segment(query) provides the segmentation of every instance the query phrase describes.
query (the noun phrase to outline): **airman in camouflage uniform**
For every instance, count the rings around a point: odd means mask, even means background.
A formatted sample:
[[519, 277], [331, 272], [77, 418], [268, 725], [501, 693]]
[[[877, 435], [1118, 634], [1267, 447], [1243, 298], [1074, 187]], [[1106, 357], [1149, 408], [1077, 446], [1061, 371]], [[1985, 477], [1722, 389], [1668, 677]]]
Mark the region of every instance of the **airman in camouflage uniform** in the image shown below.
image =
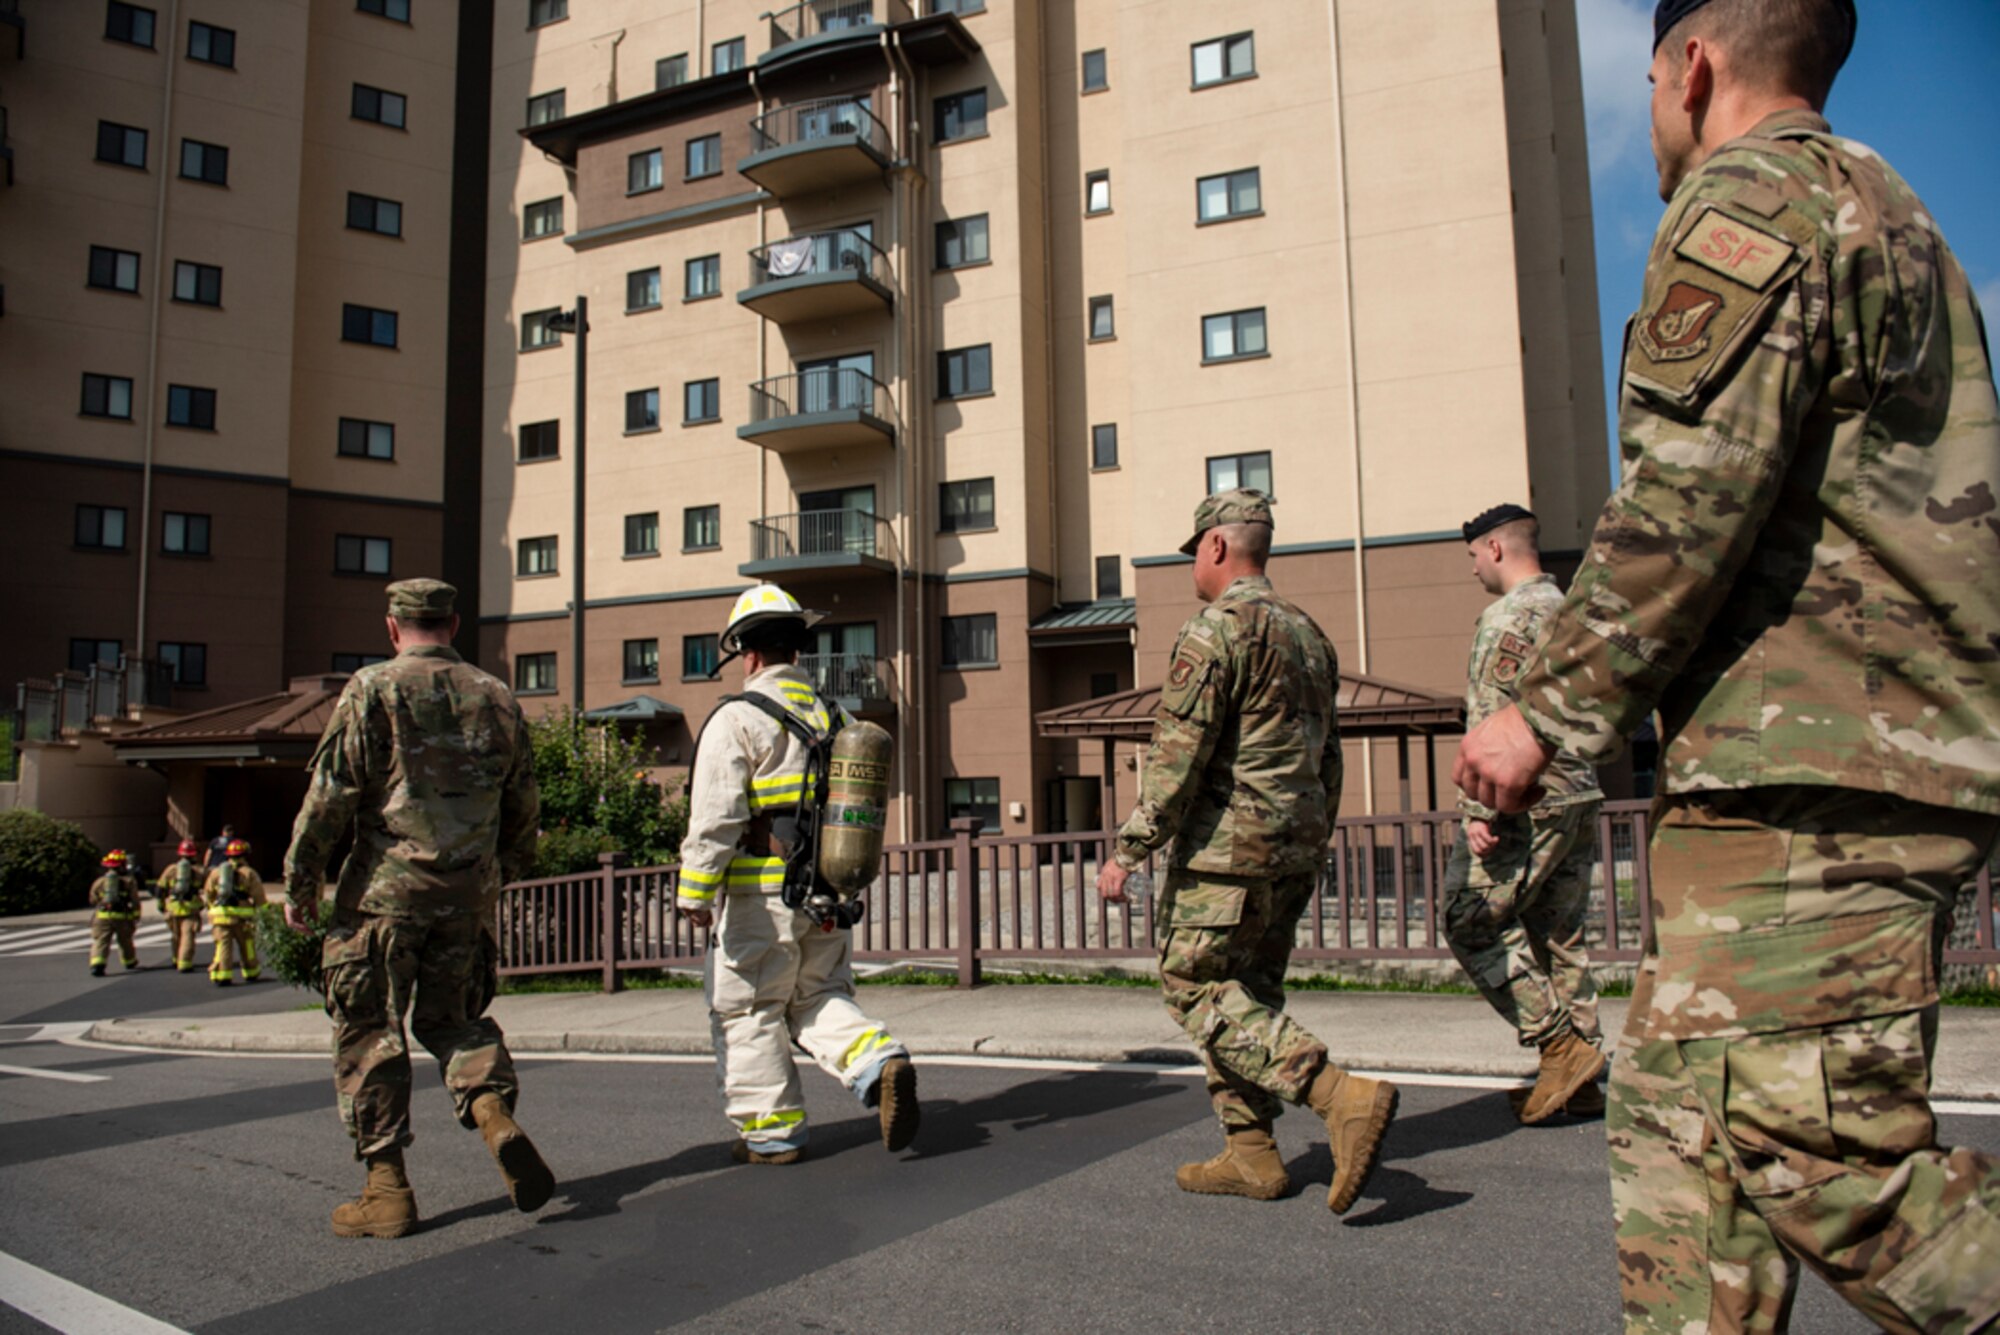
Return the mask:
[[1787, 1325], [1801, 1260], [1885, 1330], [1976, 1331], [2000, 1316], [2000, 1160], [1939, 1145], [1928, 1099], [1941, 949], [1954, 896], [2000, 838], [2000, 415], [1982, 324], [1967, 278], [1919, 199], [1873, 150], [1835, 136], [1817, 112], [1854, 37], [1846, 0], [1816, 0], [1807, 12], [1738, 0], [1667, 0], [1656, 15], [1654, 142], [1668, 203], [1627, 347], [1620, 425], [1626, 468], [1544, 651], [1518, 682], [1519, 701], [1465, 741], [1459, 780], [1503, 811], [1526, 805], [1538, 766], [1558, 747], [1601, 761], [1657, 706], [1665, 749], [1651, 860], [1651, 933], [1611, 1083], [1609, 1127], [1625, 1312], [1632, 1331], [1777, 1330]]
[[399, 1237], [416, 1226], [417, 1213], [402, 1161], [410, 1140], [410, 1065], [404, 1024], [437, 1060], [462, 1125], [479, 1130], [498, 1163], [517, 1208], [537, 1210], [553, 1192], [553, 1177], [511, 1116], [519, 1088], [500, 1027], [483, 1014], [494, 992], [496, 957], [487, 926], [502, 882], [526, 874], [536, 844], [539, 803], [525, 721], [506, 685], [462, 660], [449, 644], [458, 627], [452, 585], [418, 578], [389, 585], [389, 634], [398, 656], [355, 673], [340, 697], [309, 766], [310, 784], [286, 861], [287, 920], [302, 929], [317, 919], [325, 865], [336, 843], [351, 830], [354, 842], [336, 883], [336, 916], [322, 951], [326, 1008], [334, 1023], [335, 1080], [341, 1117], [370, 1173], [365, 1194], [333, 1212], [334, 1232], [341, 1236]]
[[[1604, 1064], [1583, 928], [1598, 850], [1597, 819], [1603, 798], [1592, 767], [1578, 757], [1559, 754], [1544, 777], [1545, 794], [1530, 813], [1507, 815], [1462, 797], [1463, 828], [1449, 858], [1442, 896], [1447, 940], [1467, 974], [1497, 1011], [1515, 1027], [1521, 1044], [1541, 1050], [1541, 1071], [1536, 1086], [1515, 1103], [1523, 1123], [1540, 1123], [1561, 1109], [1582, 1117], [1600, 1114], [1605, 1106], [1595, 1081]], [[1512, 703], [1514, 682], [1542, 640], [1545, 624], [1563, 602], [1560, 587], [1540, 566], [1536, 517], [1522, 507], [1502, 504], [1462, 526], [1476, 576], [1488, 592], [1502, 595], [1478, 619], [1470, 655], [1466, 701], [1470, 727]]]
[[1264, 573], [1272, 532], [1271, 499], [1243, 488], [1207, 497], [1195, 511], [1196, 534], [1181, 550], [1194, 557], [1196, 591], [1209, 605], [1185, 623], [1175, 645], [1136, 804], [1097, 883], [1106, 899], [1123, 900], [1125, 879], [1152, 853], [1175, 841], [1162, 902], [1161, 976], [1168, 1009], [1198, 1046], [1228, 1148], [1207, 1163], [1182, 1165], [1176, 1177], [1183, 1190], [1275, 1200], [1290, 1186], [1271, 1131], [1285, 1101], [1309, 1106], [1327, 1122], [1336, 1164], [1327, 1203], [1338, 1214], [1350, 1208], [1372, 1171], [1399, 1095], [1393, 1085], [1344, 1073], [1328, 1061], [1326, 1047], [1284, 1012], [1283, 984], [1297, 929], [1324, 865], [1343, 778], [1336, 712], [1339, 671], [1334, 647], [1310, 617], [1278, 596]]

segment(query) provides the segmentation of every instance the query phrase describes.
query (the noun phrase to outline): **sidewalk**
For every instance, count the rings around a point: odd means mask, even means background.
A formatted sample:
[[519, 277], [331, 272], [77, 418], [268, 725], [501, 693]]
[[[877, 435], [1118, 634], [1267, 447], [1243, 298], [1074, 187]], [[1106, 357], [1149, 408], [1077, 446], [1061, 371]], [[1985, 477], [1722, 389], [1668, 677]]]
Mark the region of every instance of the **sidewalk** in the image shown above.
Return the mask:
[[[1167, 1016], [1155, 991], [1122, 987], [998, 985], [965, 991], [947, 987], [881, 985], [859, 989], [860, 1004], [917, 1054], [1120, 1062], [1193, 1063], [1195, 1050]], [[1334, 1062], [1361, 1069], [1527, 1078], [1535, 1073], [1535, 1053], [1517, 1047], [1499, 1019], [1480, 998], [1448, 995], [1293, 992], [1288, 1011], [1328, 1044]], [[491, 1008], [516, 1053], [707, 1054], [712, 1050], [703, 995], [693, 988], [622, 992], [501, 996]], [[200, 1019], [152, 1018], [105, 1021], [87, 1031], [88, 1040], [118, 1045], [211, 1052], [328, 1054], [330, 1023], [301, 992], [276, 988], [272, 1003], [288, 1009], [260, 1015]], [[2000, 1009], [1945, 1007], [1933, 1093], [1939, 1098], [2000, 1101]], [[1599, 1004], [1606, 1034], [1621, 1032], [1626, 1001], [1608, 998]]]

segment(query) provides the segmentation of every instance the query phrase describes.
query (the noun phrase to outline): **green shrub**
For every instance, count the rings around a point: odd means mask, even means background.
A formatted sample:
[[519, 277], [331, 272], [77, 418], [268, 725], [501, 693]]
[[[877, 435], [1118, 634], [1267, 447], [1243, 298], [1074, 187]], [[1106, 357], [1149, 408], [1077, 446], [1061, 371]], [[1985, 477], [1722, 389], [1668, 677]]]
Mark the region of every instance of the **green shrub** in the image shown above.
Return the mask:
[[14, 781], [17, 777], [14, 744], [14, 725], [11, 718], [0, 718], [0, 782]]
[[317, 994], [323, 993], [321, 965], [322, 947], [334, 913], [332, 901], [322, 902], [315, 929], [308, 933], [295, 932], [285, 924], [283, 904], [270, 902], [259, 908], [255, 921], [256, 945], [261, 965], [281, 981]]
[[0, 813], [0, 915], [32, 913], [86, 906], [89, 887], [98, 872], [100, 852], [80, 827], [33, 810], [19, 809]]
[[534, 875], [544, 877], [595, 869], [600, 852], [625, 851], [633, 865], [659, 865], [675, 860], [686, 825], [686, 800], [672, 799], [644, 773], [657, 759], [637, 738], [620, 732], [615, 726], [587, 724], [568, 710], [529, 723], [540, 797], [542, 838], [538, 847]]

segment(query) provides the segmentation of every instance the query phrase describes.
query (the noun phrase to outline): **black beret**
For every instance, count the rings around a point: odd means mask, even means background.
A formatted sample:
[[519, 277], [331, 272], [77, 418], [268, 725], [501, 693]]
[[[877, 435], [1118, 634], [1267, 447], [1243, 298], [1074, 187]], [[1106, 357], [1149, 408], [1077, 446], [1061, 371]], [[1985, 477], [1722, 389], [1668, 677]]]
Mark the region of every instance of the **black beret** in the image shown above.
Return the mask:
[[[1706, 5], [1710, 0], [1659, 0], [1655, 14], [1655, 34], [1654, 51], [1656, 52], [1667, 34], [1677, 24]], [[1857, 29], [1858, 21], [1853, 0], [1835, 0], [1845, 20], [1844, 46], [1842, 64], [1851, 52]]]
[[1506, 503], [1491, 508], [1462, 525], [1464, 541], [1470, 543], [1499, 527], [1523, 519], [1534, 519], [1532, 511], [1511, 503]]

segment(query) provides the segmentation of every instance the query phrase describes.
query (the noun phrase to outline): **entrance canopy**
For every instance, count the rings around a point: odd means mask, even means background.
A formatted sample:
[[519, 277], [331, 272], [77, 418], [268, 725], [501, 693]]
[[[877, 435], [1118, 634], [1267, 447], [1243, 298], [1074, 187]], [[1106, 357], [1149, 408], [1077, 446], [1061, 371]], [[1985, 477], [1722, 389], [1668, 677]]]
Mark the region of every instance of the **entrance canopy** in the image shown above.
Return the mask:
[[589, 722], [650, 723], [665, 723], [677, 721], [685, 716], [679, 707], [647, 694], [640, 694], [628, 700], [583, 711], [582, 717]]
[[[1360, 674], [1342, 674], [1336, 702], [1342, 739], [1434, 737], [1461, 735], [1465, 730], [1465, 709], [1463, 700]], [[1040, 736], [1149, 743], [1163, 688], [1154, 686], [1101, 697], [1037, 714], [1037, 728]]]
[[326, 674], [293, 679], [287, 692], [245, 700], [118, 735], [112, 746], [118, 759], [129, 764], [144, 764], [174, 760], [215, 761], [304, 761], [311, 755], [349, 678], [346, 674]]

